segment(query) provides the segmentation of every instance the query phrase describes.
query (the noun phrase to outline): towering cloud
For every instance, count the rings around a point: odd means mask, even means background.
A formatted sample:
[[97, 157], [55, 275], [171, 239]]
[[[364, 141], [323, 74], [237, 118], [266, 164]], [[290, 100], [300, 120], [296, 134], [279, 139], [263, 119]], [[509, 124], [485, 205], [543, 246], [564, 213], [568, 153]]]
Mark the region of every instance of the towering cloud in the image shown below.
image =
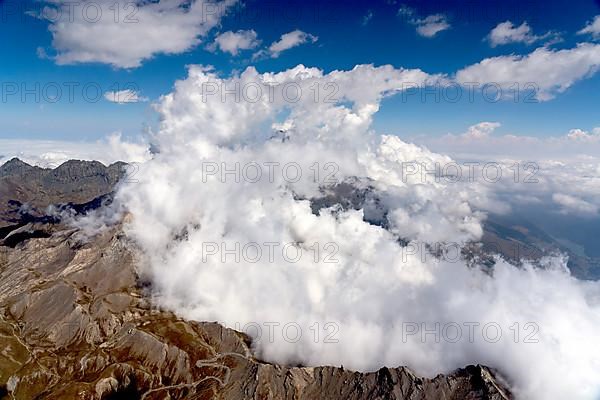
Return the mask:
[[[174, 91], [160, 100], [161, 128], [154, 139], [161, 151], [141, 167], [136, 182], [122, 186], [115, 201], [134, 215], [126, 231], [142, 250], [141, 272], [152, 280], [157, 302], [181, 315], [200, 320], [215, 320], [253, 335], [259, 356], [272, 361], [310, 365], [328, 364], [369, 371], [382, 366], [408, 365], [420, 373], [432, 375], [472, 363], [483, 363], [500, 369], [520, 399], [596, 399], [600, 389], [597, 374], [600, 350], [596, 344], [600, 323], [599, 284], [579, 282], [569, 275], [562, 256], [542, 260], [543, 270], [526, 263], [519, 267], [498, 258], [493, 270], [480, 265], [469, 267], [452, 249], [480, 238], [485, 208], [494, 205], [493, 188], [473, 182], [428, 179], [414, 168], [420, 165], [430, 172], [454, 160], [390, 136], [377, 136], [370, 125], [382, 99], [402, 90], [407, 82], [433, 85], [439, 78], [420, 71], [362, 65], [350, 71], [324, 72], [302, 66], [277, 73], [260, 74], [252, 67], [235, 76], [224, 79], [207, 67], [192, 66], [187, 79], [176, 82]], [[489, 123], [476, 129], [490, 133], [496, 125]]]

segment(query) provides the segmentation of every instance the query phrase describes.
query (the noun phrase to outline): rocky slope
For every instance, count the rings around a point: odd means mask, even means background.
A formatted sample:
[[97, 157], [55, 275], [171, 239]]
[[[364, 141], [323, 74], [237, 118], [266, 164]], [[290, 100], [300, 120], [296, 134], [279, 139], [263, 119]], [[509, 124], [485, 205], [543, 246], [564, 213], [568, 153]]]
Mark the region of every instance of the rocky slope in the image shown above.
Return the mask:
[[[472, 366], [430, 379], [418, 377], [407, 368], [386, 368], [370, 373], [359, 373], [333, 367], [302, 368], [268, 364], [253, 357], [248, 336], [212, 322], [196, 322], [183, 320], [169, 312], [154, 308], [149, 297], [149, 284], [140, 277], [136, 267], [141, 262], [133, 244], [123, 234], [120, 225], [114, 226], [92, 238], [83, 237], [80, 232], [57, 221], [47, 221], [42, 218], [36, 221], [8, 221], [0, 236], [0, 398], [31, 399], [285, 399], [293, 400], [356, 399], [446, 399], [453, 400], [488, 399], [499, 400], [512, 398], [494, 371], [484, 366]], [[89, 201], [88, 196], [69, 197], [68, 191], [78, 186], [67, 184], [51, 196], [65, 202]], [[22, 198], [40, 199], [33, 193], [21, 193]], [[104, 177], [87, 175], [85, 179], [104, 181]]]

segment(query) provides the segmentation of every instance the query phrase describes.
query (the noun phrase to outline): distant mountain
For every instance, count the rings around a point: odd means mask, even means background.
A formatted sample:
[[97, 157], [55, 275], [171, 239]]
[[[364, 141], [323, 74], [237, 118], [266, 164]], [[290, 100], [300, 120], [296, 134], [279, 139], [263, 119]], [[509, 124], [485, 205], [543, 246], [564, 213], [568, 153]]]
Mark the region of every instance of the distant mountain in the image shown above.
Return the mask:
[[53, 205], [66, 203], [81, 204], [90, 202], [99, 197], [111, 193], [119, 180], [125, 174], [125, 168], [127, 164], [120, 162], [107, 166], [95, 161], [68, 161], [54, 169], [46, 169], [30, 165], [14, 157], [0, 167], [0, 228], [21, 222], [24, 215], [36, 217], [45, 216], [48, 205]]

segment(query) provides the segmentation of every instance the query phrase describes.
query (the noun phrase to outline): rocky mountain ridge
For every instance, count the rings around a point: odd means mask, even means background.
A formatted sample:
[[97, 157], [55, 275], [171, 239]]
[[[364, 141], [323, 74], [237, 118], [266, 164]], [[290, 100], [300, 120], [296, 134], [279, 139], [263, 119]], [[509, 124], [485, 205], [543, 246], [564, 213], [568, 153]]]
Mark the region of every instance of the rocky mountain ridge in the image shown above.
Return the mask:
[[[186, 321], [167, 311], [156, 308], [151, 301], [149, 284], [138, 268], [142, 260], [135, 247], [124, 234], [120, 223], [108, 228], [92, 238], [84, 238], [79, 231], [56, 220], [44, 218], [43, 211], [49, 204], [67, 203], [80, 208], [101, 206], [100, 198], [109, 195], [119, 177], [118, 168], [83, 162], [71, 163], [58, 172], [32, 170], [13, 161], [0, 169], [0, 184], [18, 185], [0, 189], [3, 201], [22, 201], [19, 213], [1, 214], [0, 249], [0, 356], [0, 398], [25, 399], [191, 399], [387, 400], [391, 399], [505, 400], [513, 398], [497, 372], [485, 366], [470, 366], [432, 378], [421, 378], [405, 367], [385, 368], [369, 373], [359, 373], [332, 366], [316, 367], [294, 367], [269, 364], [253, 356], [250, 337], [212, 322]], [[34, 207], [26, 208], [27, 201], [34, 203]], [[47, 186], [54, 178], [59, 184]]]
[[121, 162], [112, 164], [108, 167], [96, 161], [82, 161], [74, 160], [68, 161], [53, 169], [32, 166], [14, 157], [0, 167], [0, 228], [26, 220], [46, 215], [46, 208], [50, 205], [64, 204], [68, 203], [77, 204], [84, 204], [112, 192], [120, 178], [124, 176], [127, 164]]

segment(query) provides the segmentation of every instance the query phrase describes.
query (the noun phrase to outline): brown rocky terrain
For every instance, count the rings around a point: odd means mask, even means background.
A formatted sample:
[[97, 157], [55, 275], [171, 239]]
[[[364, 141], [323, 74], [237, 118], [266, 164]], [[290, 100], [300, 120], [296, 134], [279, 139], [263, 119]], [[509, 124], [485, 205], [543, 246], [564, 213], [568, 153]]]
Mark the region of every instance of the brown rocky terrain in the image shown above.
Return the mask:
[[[248, 336], [212, 322], [186, 321], [167, 311], [158, 309], [151, 303], [148, 284], [138, 273], [139, 259], [134, 246], [123, 233], [120, 224], [109, 228], [92, 238], [83, 237], [77, 230], [56, 221], [9, 221], [0, 236], [0, 398], [29, 399], [285, 399], [293, 400], [356, 399], [434, 399], [463, 400], [486, 399], [499, 400], [512, 398], [495, 371], [485, 366], [471, 366], [431, 379], [419, 377], [406, 368], [383, 368], [373, 373], [359, 373], [335, 367], [292, 367], [269, 364], [253, 357]], [[88, 193], [70, 200], [67, 192], [51, 197], [74, 203], [90, 201]]]

